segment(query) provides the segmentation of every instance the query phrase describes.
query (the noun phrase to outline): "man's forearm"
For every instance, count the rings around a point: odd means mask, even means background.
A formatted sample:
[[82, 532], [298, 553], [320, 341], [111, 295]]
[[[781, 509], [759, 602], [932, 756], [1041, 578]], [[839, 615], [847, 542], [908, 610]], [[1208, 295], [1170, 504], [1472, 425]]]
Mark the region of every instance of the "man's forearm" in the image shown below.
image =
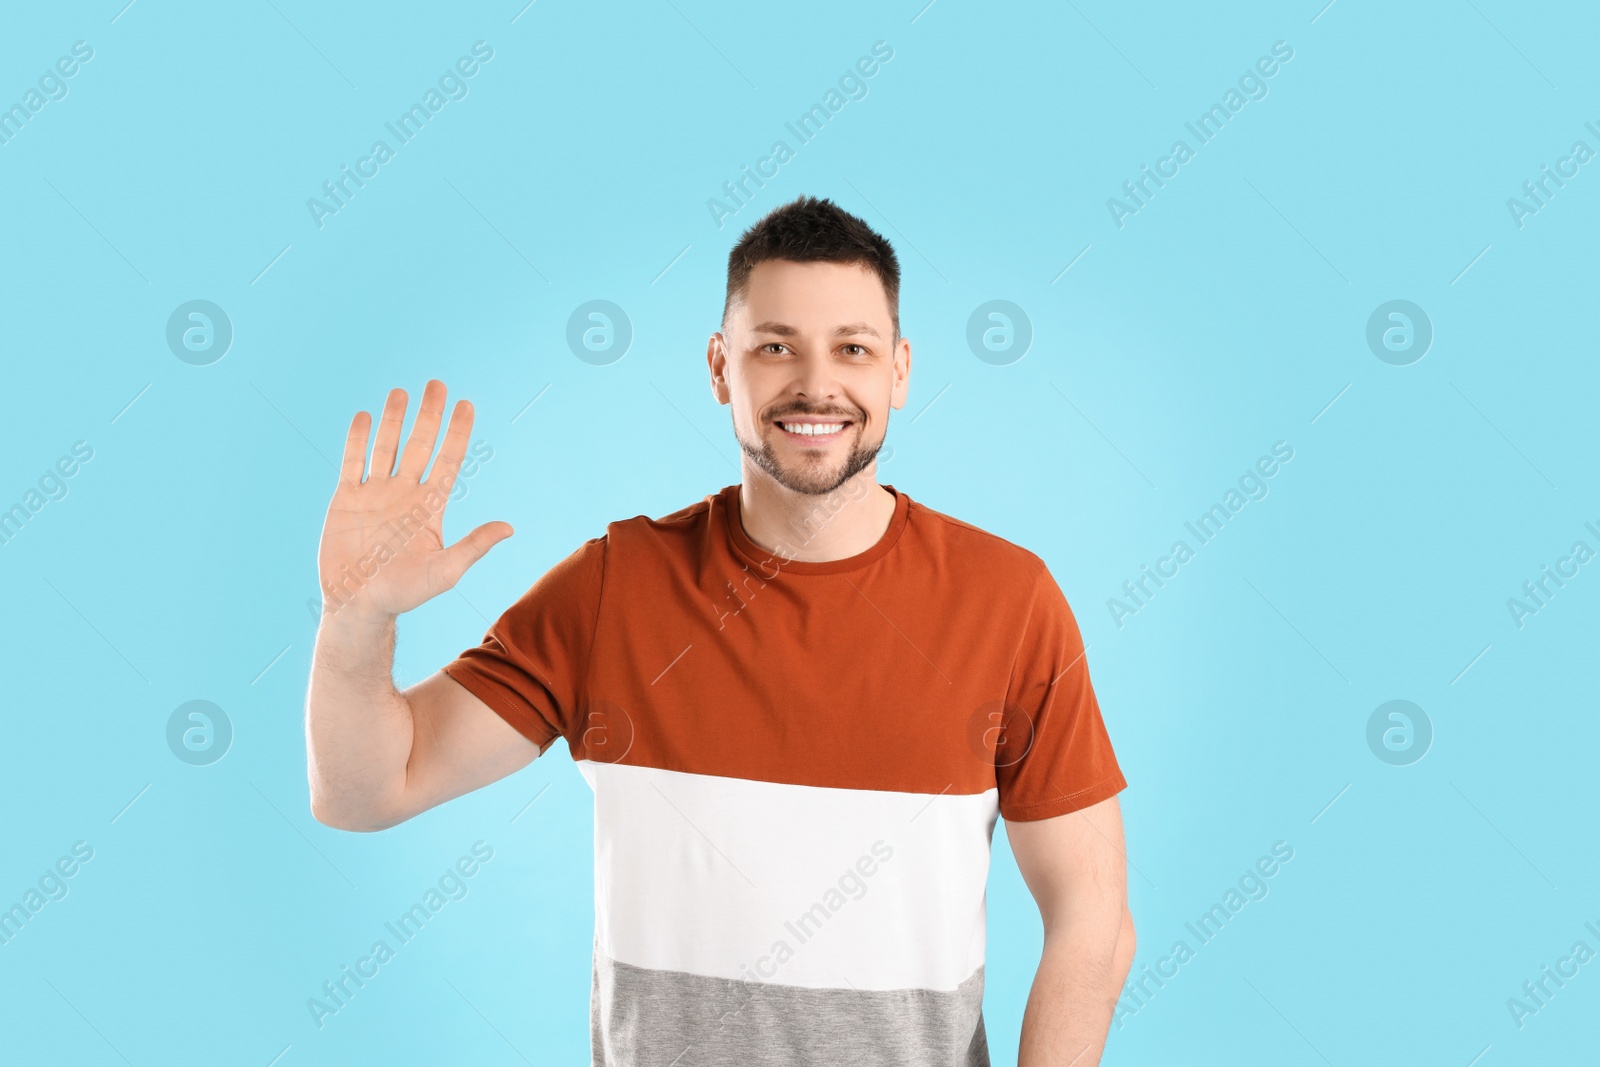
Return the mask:
[[394, 620], [340, 615], [325, 615], [317, 633], [306, 710], [308, 766], [313, 814], [324, 823], [354, 830], [383, 828], [386, 799], [403, 787], [412, 744], [414, 723], [410, 707], [393, 685]]
[[1018, 1067], [1094, 1067], [1099, 1063], [1117, 996], [1133, 953], [1119, 951], [1119, 940], [1131, 941], [1131, 927], [1098, 922], [1088, 917], [1066, 922], [1047, 931], [1041, 961], [1026, 1006], [1020, 1038]]

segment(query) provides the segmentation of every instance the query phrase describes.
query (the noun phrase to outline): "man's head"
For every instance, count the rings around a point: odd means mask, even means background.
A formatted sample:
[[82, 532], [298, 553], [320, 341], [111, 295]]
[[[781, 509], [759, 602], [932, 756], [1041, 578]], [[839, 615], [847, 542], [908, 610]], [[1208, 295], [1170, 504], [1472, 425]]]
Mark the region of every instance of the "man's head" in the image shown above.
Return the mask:
[[717, 402], [731, 406], [735, 433], [744, 454], [762, 471], [791, 491], [814, 495], [827, 494], [870, 466], [883, 443], [890, 409], [904, 405], [910, 366], [910, 343], [898, 334], [899, 266], [891, 245], [864, 223], [825, 199], [801, 197], [770, 212], [748, 230], [730, 252], [723, 329], [710, 337], [707, 361]]

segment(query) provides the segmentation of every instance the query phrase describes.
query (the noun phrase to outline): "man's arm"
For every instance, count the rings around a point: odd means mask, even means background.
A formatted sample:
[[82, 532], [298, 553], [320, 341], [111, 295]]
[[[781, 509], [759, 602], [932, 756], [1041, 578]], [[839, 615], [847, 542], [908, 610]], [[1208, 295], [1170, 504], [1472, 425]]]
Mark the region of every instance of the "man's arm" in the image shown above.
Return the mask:
[[407, 394], [397, 389], [390, 392], [373, 445], [371, 469], [363, 481], [371, 416], [358, 412], [349, 428], [339, 482], [323, 530], [318, 562], [324, 598], [306, 704], [306, 729], [311, 810], [319, 822], [342, 829], [368, 831], [386, 828], [446, 800], [504, 777], [533, 761], [539, 748], [462, 686], [440, 672], [400, 693], [392, 682], [396, 617], [454, 586], [464, 572], [512, 529], [504, 522], [483, 524], [451, 547], [442, 543], [442, 515], [470, 435], [473, 409], [466, 401], [458, 402], [432, 473], [423, 480], [442, 419], [446, 390], [440, 381], [426, 385], [411, 436], [395, 463]]
[[1043, 956], [1024, 1013], [1018, 1067], [1094, 1067], [1099, 1063], [1115, 1003], [1134, 956], [1135, 936], [1126, 898], [1126, 871], [1120, 810], [1116, 796], [1077, 811], [1041, 820], [1006, 823], [1006, 833], [1023, 878], [1039, 906], [1044, 928]]
[[443, 802], [489, 784], [530, 764], [541, 750], [457, 681], [439, 671], [401, 693], [392, 683], [393, 619], [384, 628], [366, 628], [338, 623], [318, 629], [306, 722], [312, 814], [322, 824], [349, 831], [377, 831], [393, 826]]

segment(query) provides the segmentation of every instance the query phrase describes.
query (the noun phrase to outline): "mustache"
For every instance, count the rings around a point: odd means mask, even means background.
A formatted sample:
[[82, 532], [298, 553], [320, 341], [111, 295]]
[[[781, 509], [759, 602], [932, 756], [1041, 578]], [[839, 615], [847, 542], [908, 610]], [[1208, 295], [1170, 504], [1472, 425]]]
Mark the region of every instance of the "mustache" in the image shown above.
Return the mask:
[[819, 417], [832, 416], [837, 416], [849, 421], [858, 422], [863, 421], [859, 412], [853, 409], [847, 409], [835, 407], [822, 407], [818, 408], [802, 405], [790, 405], [768, 413], [768, 419], [780, 419], [786, 416], [807, 415]]

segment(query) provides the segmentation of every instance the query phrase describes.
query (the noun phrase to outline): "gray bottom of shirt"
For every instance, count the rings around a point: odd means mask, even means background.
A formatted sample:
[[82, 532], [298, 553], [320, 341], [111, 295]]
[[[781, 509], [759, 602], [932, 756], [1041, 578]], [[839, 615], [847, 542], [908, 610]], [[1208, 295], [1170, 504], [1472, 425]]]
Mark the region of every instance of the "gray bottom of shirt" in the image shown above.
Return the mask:
[[983, 967], [952, 991], [909, 989], [870, 991], [807, 988], [753, 980], [747, 982], [637, 967], [613, 959], [595, 947], [591, 1003], [592, 1064], [596, 1067], [977, 1067], [991, 1067], [982, 1015]]

